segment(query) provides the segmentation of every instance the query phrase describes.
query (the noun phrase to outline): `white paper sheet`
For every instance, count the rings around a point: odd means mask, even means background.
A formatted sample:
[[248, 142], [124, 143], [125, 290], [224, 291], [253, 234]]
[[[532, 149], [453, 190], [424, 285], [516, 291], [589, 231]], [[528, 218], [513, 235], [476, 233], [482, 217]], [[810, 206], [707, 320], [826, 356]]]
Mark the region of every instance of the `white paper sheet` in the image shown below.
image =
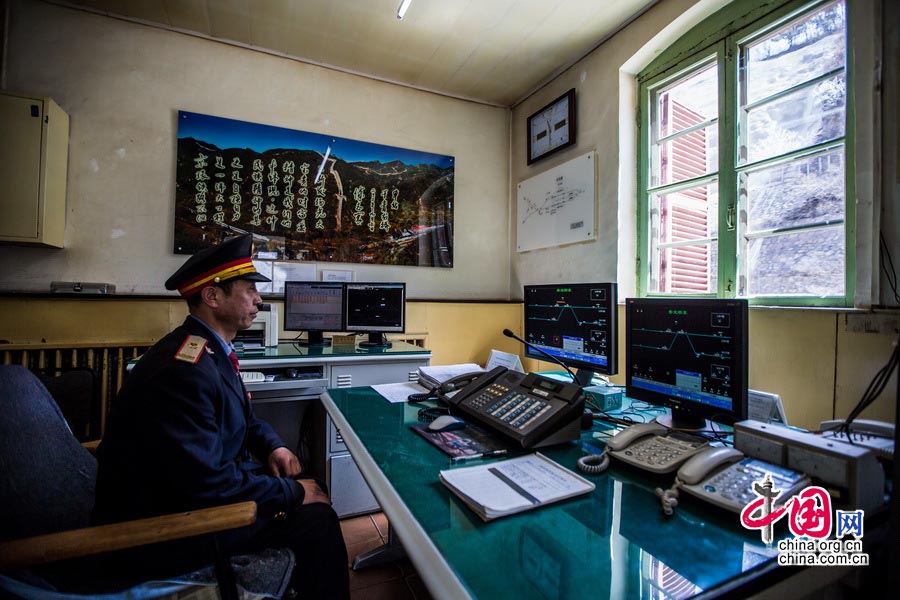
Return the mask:
[[425, 388], [414, 382], [403, 382], [399, 383], [373, 385], [372, 388], [391, 403], [395, 403], [406, 402], [410, 394], [419, 394], [427, 392]]

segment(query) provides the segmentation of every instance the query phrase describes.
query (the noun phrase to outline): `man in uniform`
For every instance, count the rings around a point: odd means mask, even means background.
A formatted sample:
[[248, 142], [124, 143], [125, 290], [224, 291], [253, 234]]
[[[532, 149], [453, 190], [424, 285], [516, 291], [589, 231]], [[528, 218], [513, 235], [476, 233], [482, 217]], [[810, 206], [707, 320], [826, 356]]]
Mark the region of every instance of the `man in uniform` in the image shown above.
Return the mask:
[[[196, 253], [165, 283], [167, 289], [176, 289], [187, 301], [190, 313], [182, 325], [163, 338], [144, 354], [127, 378], [113, 406], [103, 440], [98, 449], [98, 470], [95, 521], [103, 523], [192, 510], [247, 500], [257, 501], [259, 517], [254, 525], [220, 534], [220, 543], [228, 554], [252, 552], [269, 547], [290, 547], [297, 561], [291, 582], [303, 598], [349, 599], [347, 556], [339, 522], [328, 497], [315, 480], [303, 476], [300, 462], [268, 424], [256, 417], [238, 372], [237, 358], [230, 344], [239, 330], [250, 328], [262, 301], [254, 282], [271, 280], [256, 271], [251, 259], [253, 238], [248, 233]], [[211, 558], [196, 541], [148, 549], [142, 563], [153, 563], [158, 569], [180, 571], [196, 568]]]

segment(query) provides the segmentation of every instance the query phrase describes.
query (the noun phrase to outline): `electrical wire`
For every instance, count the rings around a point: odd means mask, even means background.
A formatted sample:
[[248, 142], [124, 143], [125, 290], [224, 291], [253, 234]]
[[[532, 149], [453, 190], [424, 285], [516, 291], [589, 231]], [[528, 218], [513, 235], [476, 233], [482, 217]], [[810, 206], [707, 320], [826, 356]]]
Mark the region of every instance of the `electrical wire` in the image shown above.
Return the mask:
[[883, 233], [880, 234], [881, 259], [880, 263], [886, 279], [892, 291], [894, 300], [896, 303], [900, 304], [900, 293], [898, 293], [897, 280], [897, 274], [893, 264], [889, 248]]
[[850, 427], [853, 421], [870, 405], [881, 395], [890, 379], [893, 372], [900, 363], [900, 340], [894, 341], [894, 349], [888, 361], [876, 374], [871, 381], [857, 404], [850, 412], [848, 416], [843, 423], [837, 428], [845, 434], [849, 440], [853, 438], [850, 435]]

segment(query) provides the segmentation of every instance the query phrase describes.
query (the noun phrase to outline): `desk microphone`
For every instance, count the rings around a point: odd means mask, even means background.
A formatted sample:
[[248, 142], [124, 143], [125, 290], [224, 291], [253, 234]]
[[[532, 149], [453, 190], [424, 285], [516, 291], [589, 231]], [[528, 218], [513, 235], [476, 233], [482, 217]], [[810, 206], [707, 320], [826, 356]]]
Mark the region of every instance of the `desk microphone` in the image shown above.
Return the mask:
[[502, 332], [505, 336], [516, 340], [528, 347], [549, 358], [553, 362], [561, 366], [569, 373], [572, 378], [572, 382], [578, 385], [578, 381], [574, 372], [560, 360], [556, 357], [518, 337], [508, 328]]

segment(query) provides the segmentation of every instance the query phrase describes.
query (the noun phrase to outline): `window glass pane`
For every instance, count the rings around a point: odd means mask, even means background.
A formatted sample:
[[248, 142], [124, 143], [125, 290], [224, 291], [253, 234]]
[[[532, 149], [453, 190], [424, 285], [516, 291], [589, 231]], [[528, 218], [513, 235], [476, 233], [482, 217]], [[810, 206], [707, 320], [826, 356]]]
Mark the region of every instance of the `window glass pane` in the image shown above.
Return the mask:
[[841, 74], [791, 93], [750, 110], [747, 117], [748, 129], [747, 144], [749, 161], [754, 162], [844, 136], [845, 123], [846, 78]]
[[799, 231], [794, 233], [754, 239], [748, 243], [748, 292], [750, 296], [840, 296], [845, 294], [845, 252], [844, 227], [839, 225], [833, 227]]
[[716, 244], [705, 243], [701, 244], [664, 248], [660, 249], [655, 258], [659, 268], [657, 292], [692, 294], [705, 293], [715, 293], [717, 288], [716, 278], [717, 264]]
[[706, 127], [685, 133], [660, 144], [659, 148], [657, 169], [658, 179], [654, 179], [654, 186], [678, 182], [715, 172], [718, 167], [718, 126], [714, 124]]
[[713, 64], [661, 90], [657, 95], [658, 137], [663, 138], [703, 122], [718, 119], [718, 81], [717, 66]]
[[842, 147], [835, 151], [811, 157], [807, 157], [769, 168], [751, 172], [746, 175], [747, 203], [747, 231], [751, 234], [757, 231], [807, 226], [828, 221], [843, 221], [845, 217], [845, 184], [844, 151]]
[[[678, 191], [654, 196], [653, 211], [654, 258], [651, 267], [652, 289], [657, 292], [694, 293], [715, 291], [717, 260], [715, 240], [718, 232], [718, 183], [713, 181], [706, 184]], [[686, 243], [692, 241], [698, 242], [694, 244]]]
[[747, 102], [752, 103], [834, 70], [845, 66], [845, 51], [846, 10], [843, 2], [838, 2], [818, 11], [779, 30], [745, 49]]
[[[718, 151], [717, 127], [718, 111], [718, 74], [716, 65], [710, 65], [683, 78], [661, 90], [655, 94], [656, 111], [654, 117], [658, 122], [651, 124], [656, 133], [653, 144], [651, 166], [651, 186], [663, 185], [711, 173], [717, 169]], [[678, 136], [659, 143], [660, 139], [669, 138], [674, 135]]]

